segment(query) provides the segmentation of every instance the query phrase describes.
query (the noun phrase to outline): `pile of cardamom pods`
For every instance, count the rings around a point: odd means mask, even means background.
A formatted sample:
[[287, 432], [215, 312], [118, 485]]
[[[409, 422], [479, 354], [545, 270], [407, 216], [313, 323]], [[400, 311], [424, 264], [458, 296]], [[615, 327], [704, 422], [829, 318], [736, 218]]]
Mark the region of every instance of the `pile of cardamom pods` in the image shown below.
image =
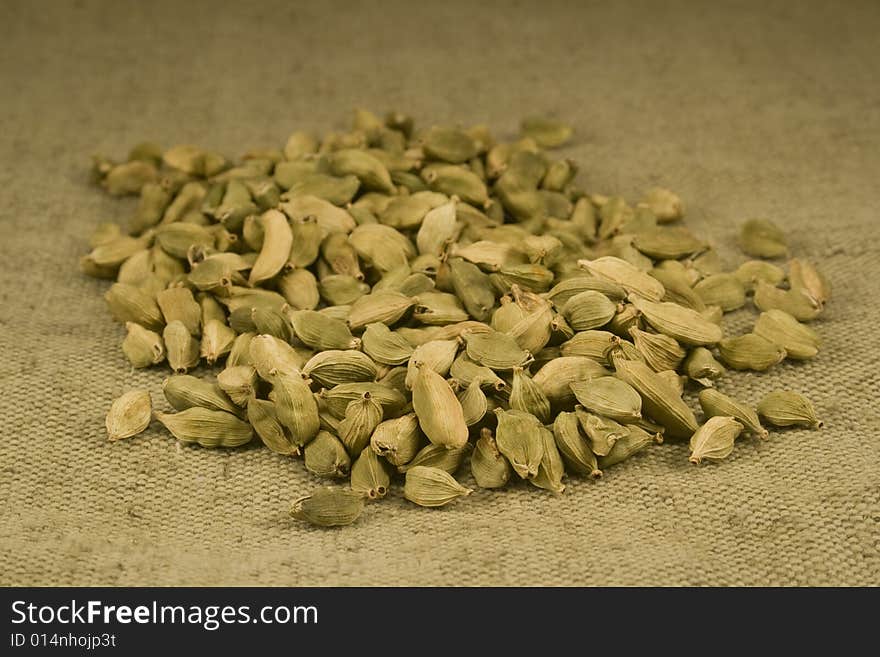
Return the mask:
[[[755, 406], [729, 397], [714, 388], [728, 369], [761, 371], [788, 359], [810, 359], [818, 352], [819, 338], [805, 323], [820, 315], [830, 293], [828, 282], [808, 261], [790, 259], [785, 270], [770, 260], [789, 257], [784, 236], [770, 220], [756, 219], [743, 223], [740, 246], [752, 259], [725, 273], [716, 250], [680, 224], [684, 213], [680, 198], [666, 189], [652, 189], [637, 203], [584, 191], [576, 185], [577, 163], [546, 154], [572, 140], [572, 128], [549, 118], [526, 118], [517, 141], [496, 141], [486, 126], [415, 128], [411, 117], [393, 112], [383, 119], [359, 109], [350, 130], [317, 137], [296, 131], [282, 148], [249, 151], [238, 162], [195, 146], [137, 145], [123, 163], [96, 156], [93, 179], [113, 196], [140, 195], [125, 231], [116, 223], [100, 224], [80, 265], [85, 274], [115, 281], [105, 295], [110, 312], [127, 330], [121, 350], [136, 369], [166, 364], [174, 371], [162, 387], [174, 414], [154, 412], [148, 391], [133, 390], [112, 403], [106, 422], [111, 441], [144, 432], [154, 416], [180, 441], [208, 447], [239, 447], [256, 441], [282, 456], [303, 458], [306, 469], [319, 477], [348, 479], [350, 488], [325, 487], [292, 503], [292, 515], [323, 527], [352, 523], [368, 501], [384, 497], [397, 473], [405, 476], [404, 497], [419, 505], [435, 508], [472, 492], [453, 477], [466, 462], [479, 487], [500, 488], [513, 477], [561, 494], [565, 475], [591, 477], [663, 440], [689, 440], [691, 462], [724, 459], [741, 433], [767, 438], [762, 421], [775, 427], [821, 425], [810, 402], [793, 391], [772, 391]], [[751, 332], [725, 338], [721, 316], [750, 304], [760, 313]], [[215, 377], [189, 375], [201, 362], [220, 368]], [[682, 396], [697, 390], [702, 424]]]

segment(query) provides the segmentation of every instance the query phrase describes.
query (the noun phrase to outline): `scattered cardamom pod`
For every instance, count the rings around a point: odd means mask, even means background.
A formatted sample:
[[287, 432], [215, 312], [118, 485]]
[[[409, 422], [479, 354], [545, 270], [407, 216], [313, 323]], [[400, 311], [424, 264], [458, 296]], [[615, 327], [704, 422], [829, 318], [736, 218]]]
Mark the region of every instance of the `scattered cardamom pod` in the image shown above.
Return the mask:
[[107, 414], [105, 422], [109, 440], [114, 441], [134, 436], [144, 431], [149, 425], [152, 415], [152, 406], [150, 394], [145, 390], [133, 390], [123, 394], [113, 402]]
[[818, 417], [813, 406], [804, 396], [794, 392], [786, 391], [775, 391], [766, 395], [758, 404], [757, 409], [759, 415], [772, 425], [780, 427], [801, 426], [816, 429], [822, 428], [824, 424]]

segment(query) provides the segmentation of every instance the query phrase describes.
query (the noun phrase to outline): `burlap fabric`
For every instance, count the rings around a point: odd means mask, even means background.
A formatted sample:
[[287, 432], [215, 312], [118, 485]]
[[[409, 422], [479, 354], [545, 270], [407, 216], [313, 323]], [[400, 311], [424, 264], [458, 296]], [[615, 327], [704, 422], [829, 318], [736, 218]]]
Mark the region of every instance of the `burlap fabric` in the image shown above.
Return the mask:
[[[876, 64], [880, 6], [875, 2], [662, 2], [621, 3], [321, 2], [310, 5], [265, 1], [257, 3], [4, 2], [0, 8], [3, 40], [0, 46], [0, 218], [0, 331], [0, 585], [867, 585], [880, 583], [878, 436], [878, 273], [877, 181], [880, 176], [880, 93]], [[573, 480], [560, 498], [521, 484], [499, 492], [480, 491], [443, 511], [415, 508], [397, 493], [368, 509], [357, 525], [337, 531], [312, 530], [287, 518], [288, 502], [318, 484], [295, 462], [259, 449], [224, 451], [181, 447], [154, 424], [146, 434], [114, 446], [107, 442], [102, 419], [111, 400], [132, 386], [147, 386], [161, 409], [163, 371], [131, 372], [118, 349], [123, 330], [110, 320], [101, 297], [107, 285], [80, 275], [76, 265], [95, 223], [126, 217], [134, 205], [111, 200], [87, 184], [88, 157], [95, 150], [119, 156], [137, 139], [202, 143], [233, 154], [255, 146], [276, 146], [294, 129], [344, 128], [352, 106], [407, 109], [424, 122], [484, 122], [510, 134], [523, 114], [550, 111], [575, 122], [579, 140], [566, 152], [583, 163], [582, 184], [590, 189], [633, 197], [653, 183], [671, 187], [687, 199], [690, 224], [719, 245], [732, 241], [737, 221], [755, 215], [772, 217], [790, 233], [793, 252], [822, 263], [836, 295], [818, 329], [825, 347], [814, 361], [757, 375], [728, 375], [720, 388], [753, 402], [771, 388], [792, 388], [810, 395], [828, 426], [822, 431], [776, 431], [766, 443], [744, 438], [726, 463], [697, 468], [688, 464], [685, 445], [664, 445], [609, 471], [601, 482]], [[731, 265], [744, 256], [724, 250]]]

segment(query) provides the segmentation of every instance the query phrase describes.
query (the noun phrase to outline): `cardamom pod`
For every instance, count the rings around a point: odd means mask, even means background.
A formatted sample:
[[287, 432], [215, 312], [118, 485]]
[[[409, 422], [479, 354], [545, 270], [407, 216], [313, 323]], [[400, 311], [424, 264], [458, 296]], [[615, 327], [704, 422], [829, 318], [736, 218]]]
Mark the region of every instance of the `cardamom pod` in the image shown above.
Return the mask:
[[491, 430], [483, 427], [480, 437], [476, 442], [470, 463], [472, 475], [479, 486], [487, 489], [503, 487], [509, 481], [512, 470], [510, 464], [506, 458], [499, 450]]
[[690, 440], [690, 462], [697, 464], [701, 463], [703, 459], [716, 460], [721, 460], [727, 457], [732, 452], [735, 440], [744, 427], [732, 417], [726, 416], [712, 416], [693, 435]]
[[768, 432], [761, 424], [757, 414], [751, 406], [725, 395], [714, 389], [707, 389], [700, 392], [699, 401], [704, 413], [707, 417], [724, 416], [732, 417], [739, 422], [746, 428], [760, 438], [764, 439], [768, 438]]
[[786, 350], [780, 346], [761, 336], [753, 333], [722, 340], [718, 345], [721, 358], [724, 363], [733, 369], [763, 371], [781, 362], [786, 356]]
[[783, 257], [787, 252], [787, 246], [784, 234], [779, 227], [767, 219], [750, 219], [741, 225], [740, 236], [740, 245], [744, 252], [753, 257], [770, 258]]
[[551, 407], [550, 402], [540, 386], [528, 375], [522, 367], [514, 367], [509, 403], [511, 409], [523, 411], [534, 416], [543, 424], [549, 423], [551, 419]]
[[636, 297], [629, 300], [637, 310], [642, 313], [649, 324], [659, 332], [669, 336], [684, 344], [699, 346], [711, 345], [720, 342], [723, 336], [721, 328], [716, 324], [705, 319], [697, 312], [674, 303], [666, 302], [658, 303]]
[[541, 437], [543, 453], [537, 474], [534, 478], [530, 479], [531, 483], [536, 486], [550, 491], [558, 495], [565, 491], [565, 486], [561, 481], [565, 473], [563, 460], [556, 445], [553, 433], [542, 426], [539, 431]]
[[233, 403], [240, 407], [245, 407], [250, 397], [255, 395], [257, 383], [257, 376], [256, 371], [251, 365], [240, 365], [236, 366], [228, 366], [217, 375], [217, 385], [223, 390]]
[[199, 407], [192, 407], [174, 414], [155, 413], [155, 417], [168, 429], [175, 438], [185, 443], [197, 443], [206, 448], [221, 447], [235, 447], [243, 445], [253, 440], [253, 432], [251, 426], [231, 413]]
[[320, 423], [317, 404], [308, 385], [299, 374], [280, 371], [275, 374], [272, 380], [272, 388], [278, 421], [287, 429], [290, 435], [291, 442], [298, 447], [303, 447], [316, 435], [320, 427]]
[[642, 398], [643, 410], [654, 420], [666, 427], [669, 436], [688, 439], [699, 426], [693, 413], [675, 389], [644, 363], [614, 357], [616, 375], [635, 389]]
[[710, 387], [714, 385], [714, 380], [720, 378], [726, 370], [714, 357], [711, 351], [703, 347], [697, 347], [692, 349], [685, 359], [684, 364], [684, 370], [688, 377], [706, 387]]
[[363, 513], [364, 503], [364, 498], [355, 492], [341, 489], [322, 488], [310, 495], [298, 499], [293, 502], [291, 509], [291, 514], [294, 518], [306, 521], [314, 525], [325, 527], [344, 526], [352, 523]]
[[494, 410], [497, 418], [496, 441], [500, 451], [509, 461], [515, 472], [523, 479], [532, 479], [537, 475], [543, 453], [543, 444], [540, 432], [541, 426], [540, 421], [529, 413], [517, 410], [505, 411], [498, 408]]
[[771, 309], [761, 314], [755, 324], [752, 332], [766, 339], [785, 350], [786, 357], [800, 360], [809, 359], [817, 355], [820, 340], [815, 331], [797, 321], [796, 319], [784, 311], [776, 309]]
[[580, 404], [590, 411], [614, 420], [624, 423], [635, 421], [641, 418], [642, 399], [637, 391], [631, 386], [620, 379], [610, 376], [605, 376], [587, 381], [571, 384], [572, 391]]
[[423, 466], [417, 466], [407, 471], [405, 480], [404, 491], [405, 498], [421, 506], [428, 507], [437, 507], [445, 505], [460, 497], [469, 495], [472, 491], [458, 483], [450, 474], [441, 469]]
[[113, 402], [107, 414], [105, 422], [109, 440], [114, 441], [134, 436], [144, 431], [149, 425], [152, 414], [152, 407], [150, 393], [146, 390], [133, 390], [125, 393]]
[[342, 442], [334, 434], [322, 429], [303, 449], [305, 467], [311, 473], [321, 477], [338, 478], [348, 477], [351, 469], [351, 460]]
[[[395, 466], [405, 465], [414, 459], [425, 442], [419, 428], [418, 419], [415, 413], [409, 413], [398, 418], [384, 421], [377, 426], [370, 439], [371, 448], [379, 455], [383, 457], [391, 464]], [[450, 452], [455, 450], [444, 450]]]
[[163, 338], [166, 349], [166, 356], [169, 364], [174, 372], [181, 374], [197, 366], [200, 358], [200, 344], [190, 333], [184, 324], [178, 319], [168, 324], [163, 331]]
[[369, 356], [359, 351], [351, 350], [327, 350], [315, 354], [302, 368], [302, 373], [322, 386], [329, 388], [344, 383], [375, 381], [378, 375], [378, 368]]
[[351, 487], [354, 492], [360, 493], [369, 499], [379, 499], [385, 496], [390, 486], [390, 472], [387, 462], [375, 453], [370, 446], [365, 446], [351, 468]]
[[127, 333], [122, 343], [122, 350], [132, 367], [143, 368], [160, 363], [165, 360], [166, 352], [163, 339], [159, 334], [133, 322], [125, 322]]
[[381, 404], [373, 398], [371, 392], [365, 391], [360, 398], [349, 402], [342, 420], [339, 425], [339, 437], [345, 446], [349, 454], [354, 457], [360, 454], [369, 443], [371, 436], [383, 419], [383, 409]]
[[447, 381], [425, 364], [416, 362], [417, 373], [412, 390], [412, 403], [422, 431], [433, 444], [456, 448], [462, 447], [468, 441], [468, 429], [461, 404]]
[[771, 424], [778, 427], [801, 426], [816, 429], [822, 428], [824, 424], [818, 417], [812, 404], [803, 396], [797, 393], [788, 391], [775, 391], [766, 395], [759, 403], [757, 407], [758, 414]]
[[651, 445], [664, 442], [659, 434], [653, 434], [635, 425], [627, 425], [627, 432], [616, 441], [607, 455], [599, 455], [597, 459], [599, 467], [604, 470], [627, 459]]

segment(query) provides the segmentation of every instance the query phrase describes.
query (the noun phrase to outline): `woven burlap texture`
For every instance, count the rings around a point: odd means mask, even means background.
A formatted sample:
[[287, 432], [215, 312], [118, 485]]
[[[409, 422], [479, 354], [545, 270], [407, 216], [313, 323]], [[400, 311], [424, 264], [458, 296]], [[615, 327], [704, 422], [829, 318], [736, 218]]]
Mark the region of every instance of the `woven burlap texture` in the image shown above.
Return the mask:
[[[876, 83], [877, 3], [676, 2], [404, 3], [120, 3], [111, 1], [64, 3], [4, 2], [2, 16], [0, 180], [0, 332], [0, 585], [868, 585], [880, 583], [877, 395], [880, 255], [876, 185], [880, 172], [880, 87]], [[87, 183], [88, 156], [97, 151], [120, 157], [138, 139], [200, 143], [234, 155], [252, 147], [276, 147], [295, 129], [344, 129], [354, 106], [410, 111], [422, 122], [486, 123], [509, 137], [523, 114], [551, 112], [574, 123], [578, 139], [565, 153], [582, 163], [581, 183], [590, 190], [635, 197], [651, 184], [672, 187], [686, 199], [689, 225], [718, 246], [732, 244], [738, 221], [751, 216], [770, 216], [788, 231], [793, 253], [819, 262], [834, 287], [834, 299], [816, 326], [825, 344], [814, 362], [784, 365], [764, 374], [728, 374], [719, 388], [752, 403], [777, 387], [802, 391], [814, 401], [827, 426], [823, 431], [774, 431], [766, 443], [745, 437], [723, 464], [693, 467], [682, 444], [664, 444], [609, 470], [600, 482], [573, 480], [558, 498], [522, 483], [498, 492], [480, 491], [442, 511], [416, 508], [396, 493], [369, 508], [356, 525], [338, 530], [311, 529], [288, 518], [289, 502], [319, 484], [296, 462], [260, 449], [214, 450], [181, 447], [155, 423], [143, 436], [109, 445], [102, 422], [110, 402], [128, 388], [146, 386], [161, 410], [163, 370], [131, 372], [118, 348], [124, 330], [110, 319], [101, 296], [108, 285], [77, 272], [90, 230], [100, 221], [127, 219], [135, 202], [111, 200]], [[729, 266], [745, 259], [736, 249], [722, 248]]]

